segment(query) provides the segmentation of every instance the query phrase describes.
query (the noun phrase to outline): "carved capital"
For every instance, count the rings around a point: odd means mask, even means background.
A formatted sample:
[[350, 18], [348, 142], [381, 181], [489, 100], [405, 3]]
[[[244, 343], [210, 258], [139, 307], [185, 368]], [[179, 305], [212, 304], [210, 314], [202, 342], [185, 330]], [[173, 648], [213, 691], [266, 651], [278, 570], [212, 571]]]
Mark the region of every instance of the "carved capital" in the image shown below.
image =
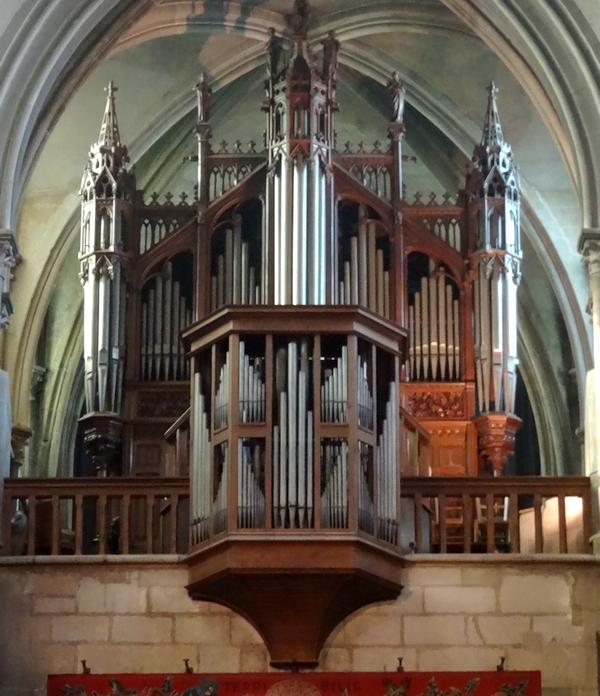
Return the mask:
[[10, 474], [11, 478], [18, 477], [21, 468], [24, 462], [25, 456], [25, 448], [28, 443], [32, 433], [31, 429], [24, 427], [15, 426], [12, 428], [11, 439], [12, 452]]
[[595, 274], [600, 272], [600, 229], [596, 228], [585, 228], [581, 234], [578, 243], [578, 250], [582, 255], [582, 262], [588, 271], [590, 277]]
[[10, 295], [10, 282], [13, 276], [12, 270], [20, 260], [15, 236], [10, 230], [0, 230], [0, 328], [5, 328], [9, 325], [10, 317], [13, 312], [13, 307]]

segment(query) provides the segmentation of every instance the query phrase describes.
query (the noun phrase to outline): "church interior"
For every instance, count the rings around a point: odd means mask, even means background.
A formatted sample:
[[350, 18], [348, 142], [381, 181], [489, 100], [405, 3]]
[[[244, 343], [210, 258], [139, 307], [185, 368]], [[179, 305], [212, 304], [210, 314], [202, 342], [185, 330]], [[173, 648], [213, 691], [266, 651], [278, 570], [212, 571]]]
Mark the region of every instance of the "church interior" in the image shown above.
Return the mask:
[[78, 6], [66, 0], [10, 0], [0, 11], [0, 403], [0, 696], [44, 694], [48, 674], [154, 673], [394, 672], [399, 664], [411, 672], [539, 670], [545, 696], [589, 696], [598, 693], [600, 629], [600, 417], [600, 181], [600, 10], [589, 0], [470, 3], [466, 0], [239, 0], [98, 0]]

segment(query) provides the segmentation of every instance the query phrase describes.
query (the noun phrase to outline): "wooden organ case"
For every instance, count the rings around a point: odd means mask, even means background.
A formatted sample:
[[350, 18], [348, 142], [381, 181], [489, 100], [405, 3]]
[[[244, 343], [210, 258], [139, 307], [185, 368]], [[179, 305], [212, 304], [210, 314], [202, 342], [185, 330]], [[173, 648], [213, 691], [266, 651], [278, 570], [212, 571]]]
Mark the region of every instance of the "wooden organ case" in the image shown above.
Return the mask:
[[211, 145], [210, 88], [204, 74], [198, 84], [198, 200], [145, 201], [126, 165], [127, 151], [120, 140], [111, 85], [99, 141], [92, 149], [83, 184], [81, 264], [85, 297], [86, 439], [100, 474], [191, 476], [190, 595], [230, 605], [254, 624], [267, 644], [274, 665], [314, 666], [329, 631], [346, 615], [365, 604], [395, 597], [400, 590], [402, 506], [399, 493], [402, 475], [499, 475], [512, 447], [519, 420], [513, 414], [516, 362], [516, 295], [520, 268], [518, 179], [498, 118], [495, 87], [491, 86], [481, 143], [476, 147], [466, 185], [456, 201], [404, 201], [402, 175], [404, 87], [395, 73], [387, 83], [392, 105], [388, 147], [334, 149], [338, 42], [332, 34], [324, 41], [320, 65], [307, 48], [308, 4], [297, 0], [291, 18], [291, 52], [273, 30], [267, 49], [265, 150]]

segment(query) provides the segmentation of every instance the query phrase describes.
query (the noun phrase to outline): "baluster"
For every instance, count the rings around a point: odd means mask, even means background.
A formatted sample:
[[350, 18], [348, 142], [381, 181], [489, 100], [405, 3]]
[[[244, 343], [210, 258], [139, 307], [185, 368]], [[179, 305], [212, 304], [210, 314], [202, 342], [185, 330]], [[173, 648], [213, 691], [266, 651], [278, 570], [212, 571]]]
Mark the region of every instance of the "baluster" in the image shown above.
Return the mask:
[[589, 553], [589, 545], [592, 534], [591, 521], [591, 495], [590, 486], [588, 485], [585, 489], [584, 493], [581, 495], [582, 501], [583, 532], [583, 540], [586, 548]]
[[559, 542], [559, 553], [567, 553], [567, 530], [566, 523], [565, 502], [565, 498], [564, 494], [558, 494], [558, 520]]
[[171, 512], [170, 547], [170, 554], [177, 554], [177, 526], [178, 518], [179, 494], [173, 493], [170, 497]]
[[469, 493], [462, 493], [463, 517], [463, 522], [464, 528], [463, 549], [464, 553], [470, 553], [471, 551], [473, 528], [473, 507], [472, 509], [473, 501]]
[[511, 552], [516, 553], [520, 552], [519, 514], [518, 507], [518, 495], [515, 493], [510, 493], [509, 500], [509, 528]]
[[153, 524], [154, 502], [154, 495], [149, 493], [146, 496], [146, 545], [146, 554], [153, 554]]
[[414, 498], [415, 504], [415, 508], [414, 512], [415, 516], [415, 537], [416, 553], [421, 553], [423, 549], [422, 528], [422, 493], [416, 493]]
[[35, 542], [36, 534], [36, 509], [37, 499], [35, 494], [28, 496], [28, 555], [36, 555], [36, 549]]
[[438, 498], [439, 521], [440, 543], [440, 553], [447, 553], [447, 521], [446, 498], [446, 494], [441, 493]]
[[75, 555], [82, 555], [83, 537], [83, 494], [76, 494], [75, 499]]
[[543, 553], [543, 533], [542, 510], [542, 498], [540, 493], [534, 493], [534, 508], [535, 530], [535, 553]]
[[495, 549], [495, 535], [494, 512], [494, 493], [486, 493], [486, 504], [487, 512], [486, 519], [487, 553], [494, 553]]
[[130, 550], [130, 509], [131, 499], [130, 494], [124, 494], [121, 500], [121, 516], [120, 533], [121, 539], [120, 550], [123, 555], [129, 554]]
[[60, 497], [57, 495], [52, 495], [52, 525], [51, 548], [51, 555], [60, 555], [60, 537], [61, 533], [60, 522]]
[[98, 521], [98, 551], [99, 555], [106, 555], [106, 512], [107, 498], [106, 494], [100, 494], [98, 501], [97, 517]]

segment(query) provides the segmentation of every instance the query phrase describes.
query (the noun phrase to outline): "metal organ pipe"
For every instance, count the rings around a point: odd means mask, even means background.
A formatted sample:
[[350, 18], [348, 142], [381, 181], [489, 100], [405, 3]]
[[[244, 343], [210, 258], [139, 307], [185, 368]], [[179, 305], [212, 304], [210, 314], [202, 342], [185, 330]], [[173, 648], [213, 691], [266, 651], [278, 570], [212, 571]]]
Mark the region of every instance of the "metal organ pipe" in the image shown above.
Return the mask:
[[348, 405], [347, 396], [348, 352], [347, 346], [343, 345], [341, 351], [341, 357], [336, 359], [336, 364], [333, 368], [324, 370], [324, 381], [321, 387], [321, 420], [325, 422], [331, 422], [342, 423], [347, 422]]
[[175, 380], [184, 380], [188, 378], [189, 370], [185, 350], [179, 336], [181, 330], [191, 323], [191, 310], [185, 297], [181, 295], [181, 287], [179, 282], [173, 280], [173, 268], [171, 262], [167, 262], [161, 273], [156, 275], [142, 305], [141, 376], [143, 380]]
[[313, 414], [308, 409], [308, 391], [310, 387], [309, 349], [307, 339], [296, 341], [291, 341], [278, 349], [275, 361], [275, 388], [278, 405], [278, 422], [273, 428], [273, 522], [275, 526], [293, 528], [313, 527], [314, 494], [313, 489]]
[[[436, 268], [435, 263], [430, 260], [430, 275], [421, 279], [421, 290], [415, 293], [413, 302], [409, 307], [409, 365], [412, 380], [433, 381], [455, 380], [460, 378], [460, 344], [459, 301], [453, 298], [453, 284], [444, 277], [440, 269]], [[478, 325], [476, 320], [476, 334]]]
[[197, 544], [209, 538], [210, 532], [211, 470], [210, 428], [206, 406], [206, 400], [201, 390], [201, 373], [195, 372], [193, 381], [194, 420], [192, 424], [192, 452], [191, 465], [193, 486], [192, 491], [192, 543]]
[[[495, 410], [513, 413], [516, 382], [517, 348], [517, 332], [516, 328], [518, 275], [519, 261], [516, 257], [499, 255], [489, 257], [486, 253], [482, 252], [474, 285], [474, 339], [476, 355], [476, 364], [478, 407], [480, 412]], [[505, 268], [512, 262], [514, 267]]]
[[263, 452], [260, 444], [252, 439], [239, 438], [238, 445], [238, 528], [257, 528], [264, 527], [265, 521], [265, 497], [260, 482], [263, 470]]
[[262, 293], [256, 268], [250, 265], [250, 244], [242, 241], [241, 215], [234, 215], [233, 229], [228, 227], [225, 233], [225, 253], [217, 255], [216, 268], [216, 276], [211, 277], [211, 310], [213, 311], [227, 304], [246, 305], [262, 303]]
[[220, 369], [217, 382], [217, 388], [215, 396], [215, 404], [214, 427], [216, 431], [228, 425], [229, 401], [230, 365], [229, 350], [225, 355], [225, 359], [223, 364]]
[[395, 382], [389, 382], [389, 397], [386, 407], [386, 413], [378, 439], [378, 443], [376, 451], [377, 493], [378, 537], [390, 543], [397, 544], [398, 526], [397, 499], [398, 493], [397, 446], [397, 429], [398, 399], [396, 386]]
[[362, 207], [359, 216], [359, 231], [358, 236], [349, 237], [349, 260], [343, 263], [343, 277], [339, 282], [338, 304], [358, 304], [368, 308], [386, 318], [390, 318], [390, 295], [389, 272], [385, 270], [385, 259], [383, 249], [377, 249], [377, 243], [376, 226], [375, 222], [366, 219], [366, 212]]
[[346, 528], [348, 524], [348, 442], [344, 439], [331, 438], [323, 441], [321, 448], [321, 453], [323, 488], [321, 495], [321, 526], [327, 528]]

